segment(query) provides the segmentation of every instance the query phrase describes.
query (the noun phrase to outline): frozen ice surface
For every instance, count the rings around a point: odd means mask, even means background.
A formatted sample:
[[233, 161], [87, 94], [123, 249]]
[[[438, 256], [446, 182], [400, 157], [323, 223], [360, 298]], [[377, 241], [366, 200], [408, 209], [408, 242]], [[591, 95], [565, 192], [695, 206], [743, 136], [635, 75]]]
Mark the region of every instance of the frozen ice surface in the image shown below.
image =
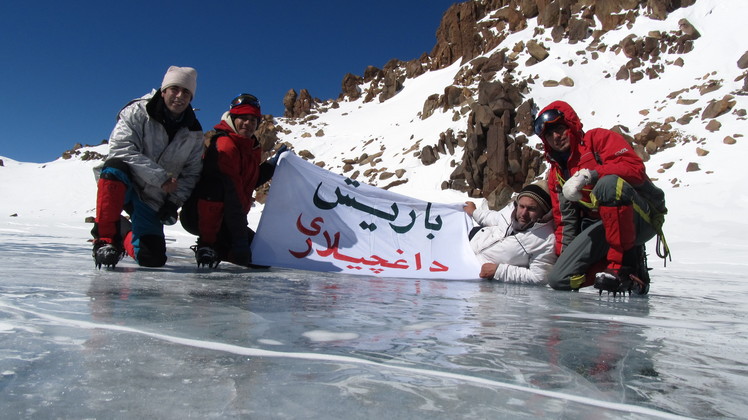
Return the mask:
[[161, 419], [210, 418], [427, 418], [431, 419], [476, 418], [744, 418], [748, 404], [747, 314], [743, 303], [746, 277], [674, 267], [662, 268], [660, 262], [652, 258], [654, 284], [648, 298], [598, 296], [593, 290], [571, 293], [485, 281], [445, 281], [379, 278], [275, 269], [254, 271], [222, 263], [219, 270], [197, 269], [186, 244], [169, 242], [170, 261], [164, 269], [139, 268], [127, 257], [113, 270], [96, 270], [81, 227], [32, 234], [27, 227], [0, 229], [0, 400], [5, 418], [157, 418]]

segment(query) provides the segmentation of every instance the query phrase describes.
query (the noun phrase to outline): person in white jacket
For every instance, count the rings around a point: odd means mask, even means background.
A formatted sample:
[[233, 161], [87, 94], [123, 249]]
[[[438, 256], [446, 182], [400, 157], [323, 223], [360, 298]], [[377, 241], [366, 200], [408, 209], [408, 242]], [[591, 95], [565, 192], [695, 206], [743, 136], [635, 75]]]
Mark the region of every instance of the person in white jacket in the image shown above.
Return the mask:
[[557, 257], [554, 251], [555, 236], [551, 207], [551, 200], [545, 180], [524, 187], [519, 193], [513, 203], [498, 211], [483, 209], [477, 209], [475, 203], [470, 201], [466, 202], [464, 209], [478, 225], [471, 233], [470, 246], [483, 264], [479, 277], [513, 283], [546, 284], [548, 275]]
[[[193, 111], [191, 103], [195, 93], [197, 73], [194, 68], [171, 66], [166, 72], [160, 89], [128, 103], [119, 113], [117, 122], [109, 138], [109, 152], [104, 163], [95, 169], [97, 181], [96, 221], [92, 233], [94, 237], [93, 257], [96, 267], [104, 266], [114, 268], [125, 252], [141, 266], [160, 267], [167, 263], [164, 226], [177, 222], [177, 210], [190, 195], [200, 175], [202, 167], [203, 137], [202, 128]], [[131, 217], [130, 224], [122, 223], [121, 213], [124, 209]]]

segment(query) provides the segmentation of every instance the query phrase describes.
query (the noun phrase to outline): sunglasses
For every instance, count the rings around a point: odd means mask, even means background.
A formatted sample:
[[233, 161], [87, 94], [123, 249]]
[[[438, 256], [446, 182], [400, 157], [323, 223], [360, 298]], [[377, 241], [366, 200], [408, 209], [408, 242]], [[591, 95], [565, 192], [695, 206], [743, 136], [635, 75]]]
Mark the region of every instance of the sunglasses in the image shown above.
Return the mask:
[[535, 134], [541, 136], [549, 124], [550, 125], [565, 121], [564, 120], [564, 116], [562, 112], [558, 110], [554, 109], [549, 109], [538, 116], [535, 120], [533, 125]]
[[234, 98], [231, 102], [231, 108], [241, 105], [249, 105], [255, 107], [259, 109], [260, 107], [260, 101], [253, 95], [244, 93]]

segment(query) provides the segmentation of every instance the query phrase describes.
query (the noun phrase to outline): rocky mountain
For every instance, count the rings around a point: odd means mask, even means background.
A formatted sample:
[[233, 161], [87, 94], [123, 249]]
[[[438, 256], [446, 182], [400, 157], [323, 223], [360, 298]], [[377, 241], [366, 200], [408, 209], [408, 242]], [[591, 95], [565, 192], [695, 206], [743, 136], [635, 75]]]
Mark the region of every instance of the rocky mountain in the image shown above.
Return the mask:
[[[600, 126], [622, 133], [650, 166], [649, 172], [676, 187], [688, 185], [684, 172], [719, 170], [717, 163], [699, 164], [712, 148], [742, 141], [748, 105], [748, 49], [725, 48], [725, 43], [747, 46], [738, 15], [729, 12], [737, 4], [715, 0], [471, 0], [452, 5], [444, 14], [436, 32], [437, 41], [431, 52], [409, 61], [393, 59], [380, 68], [369, 65], [361, 75], [344, 74], [339, 97], [325, 100], [315, 99], [308, 90], [289, 90], [283, 99], [284, 116], [266, 115], [257, 133], [268, 155], [283, 142], [300, 156], [334, 172], [403, 194], [429, 196], [423, 185], [461, 197], [485, 198], [490, 208], [501, 208], [521, 186], [544, 174], [546, 168], [538, 138], [531, 133], [535, 110], [556, 99], [568, 100], [576, 108], [588, 128]], [[93, 150], [77, 147], [63, 156], [87, 159], [101, 159]], [[683, 163], [683, 149], [676, 154], [667, 151], [686, 148], [692, 157]], [[650, 159], [654, 155], [663, 156], [653, 168]], [[257, 194], [261, 203], [266, 189]]]
[[[475, 0], [455, 4], [446, 11], [436, 32], [437, 42], [430, 53], [409, 61], [393, 59], [380, 68], [368, 66], [361, 76], [347, 73], [342, 79], [340, 97], [323, 101], [313, 98], [307, 90], [288, 92], [284, 99], [285, 116], [263, 127], [269, 148], [275, 134], [308, 159], [314, 160], [318, 146], [326, 142], [324, 129], [314, 129], [329, 111], [351, 102], [364, 104], [392, 102], [413, 81], [429, 73], [459, 65], [450, 84], [432, 87], [434, 93], [426, 98], [415, 118], [428, 121], [435, 113], [447, 113], [459, 126], [445, 127], [436, 138], [407, 140], [404, 149], [410, 148], [422, 165], [432, 165], [440, 159], [452, 159], [453, 171], [441, 181], [441, 188], [462, 191], [473, 197], [485, 197], [493, 208], [501, 207], [525, 183], [542, 174], [545, 168], [531, 125], [539, 96], [552, 97], [547, 89], [587, 89], [591, 80], [608, 79], [634, 95], [643, 95], [633, 86], [660, 81], [669, 86], [669, 93], [657, 103], [653, 100], [650, 107], [637, 110], [639, 124], [611, 124], [606, 127], [622, 133], [646, 161], [651, 155], [684, 143], [705, 143], [702, 128], [713, 134], [720, 130], [722, 116], [741, 121], [746, 119], [745, 101], [738, 107], [739, 97], [748, 93], [748, 51], [739, 51], [713, 66], [716, 71], [700, 75], [700, 80], [669, 76], [698, 59], [694, 48], [702, 37], [701, 29], [685, 18], [672, 18], [676, 14], [709, 0]], [[361, 171], [372, 162], [372, 154], [363, 153], [358, 157], [345, 157], [339, 167], [352, 177], [364, 176], [367, 182], [387, 188], [407, 182], [391, 183], [392, 176], [380, 179], [372, 169]], [[584, 67], [584, 78], [554, 77], [572, 67]], [[725, 79], [717, 70], [725, 64], [739, 75], [731, 80]], [[734, 143], [741, 134], [736, 132], [724, 136], [724, 143]], [[327, 160], [317, 163], [335, 171], [336, 165]], [[698, 170], [698, 162], [689, 162], [688, 170]], [[386, 173], [403, 172], [404, 168], [387, 168]], [[671, 166], [666, 164], [658, 170], [665, 171]], [[561, 70], [548, 72], [549, 67]], [[699, 153], [709, 153], [704, 147]]]

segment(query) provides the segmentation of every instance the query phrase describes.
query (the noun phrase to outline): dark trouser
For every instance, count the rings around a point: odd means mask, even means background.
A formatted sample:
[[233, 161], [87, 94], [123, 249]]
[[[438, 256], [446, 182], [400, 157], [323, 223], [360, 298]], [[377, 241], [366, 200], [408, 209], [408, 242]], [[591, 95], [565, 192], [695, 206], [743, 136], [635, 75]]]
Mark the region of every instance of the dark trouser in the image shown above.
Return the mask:
[[[165, 265], [167, 258], [163, 225], [160, 221], [157, 212], [141, 201], [133, 187], [127, 165], [119, 161], [111, 161], [105, 163], [98, 182], [97, 197], [96, 222], [92, 233], [96, 239], [122, 247], [140, 266], [153, 267], [160, 267]], [[123, 208], [131, 216], [132, 232], [123, 232], [120, 221]]]
[[636, 191], [633, 187], [618, 176], [610, 175], [600, 179], [593, 189], [592, 196], [596, 198], [601, 219], [593, 222], [587, 226], [564, 248], [549, 276], [549, 285], [555, 290], [571, 290], [594, 284], [594, 275], [608, 267], [616, 267], [638, 263], [631, 260], [633, 247], [642, 245], [655, 236], [656, 232], [649, 222], [650, 211], [649, 205]]
[[238, 265], [247, 266], [251, 264], [251, 252], [249, 247], [254, 236], [254, 231], [246, 226], [246, 220], [243, 227], [240, 222], [233, 229], [227, 222], [224, 212], [225, 207], [223, 202], [197, 198], [194, 194], [183, 206], [180, 215], [180, 220], [184, 229], [194, 235], [198, 236], [198, 245], [210, 246], [218, 255], [221, 260], [230, 262]]

